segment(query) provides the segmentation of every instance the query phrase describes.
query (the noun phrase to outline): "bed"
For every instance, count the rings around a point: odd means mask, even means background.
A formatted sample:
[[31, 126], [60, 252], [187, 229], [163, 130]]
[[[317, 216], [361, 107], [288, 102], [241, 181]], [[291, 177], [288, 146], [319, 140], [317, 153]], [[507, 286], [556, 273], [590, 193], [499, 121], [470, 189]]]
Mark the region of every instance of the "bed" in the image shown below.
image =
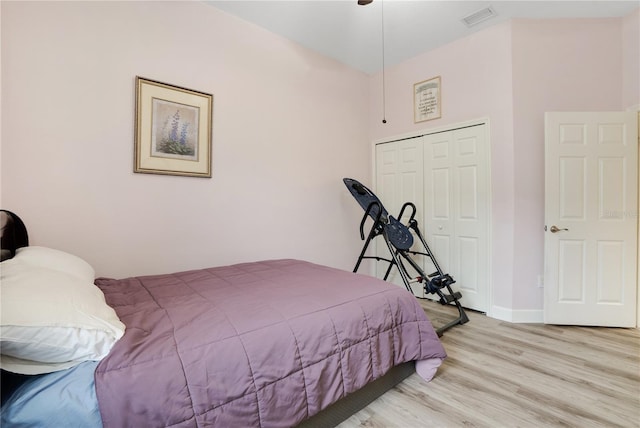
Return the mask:
[[[404, 289], [371, 277], [295, 259], [267, 260], [172, 273], [119, 279], [95, 278], [93, 268], [81, 258], [58, 250], [28, 245], [26, 227], [15, 214], [6, 211], [0, 212], [2, 224], [2, 305], [1, 356], [3, 404], [0, 425], [49, 426], [162, 427], [241, 427], [334, 426], [415, 371], [427, 382], [433, 377], [446, 355], [434, 329], [416, 299]], [[59, 341], [42, 349], [42, 338], [60, 336]], [[35, 310], [24, 311], [31, 304]]]

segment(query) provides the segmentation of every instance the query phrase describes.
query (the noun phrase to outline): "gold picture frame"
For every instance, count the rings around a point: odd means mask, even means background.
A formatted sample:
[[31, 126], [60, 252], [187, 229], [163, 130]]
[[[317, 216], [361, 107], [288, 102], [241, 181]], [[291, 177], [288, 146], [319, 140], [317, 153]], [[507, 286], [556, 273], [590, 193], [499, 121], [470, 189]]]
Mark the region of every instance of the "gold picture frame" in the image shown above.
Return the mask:
[[438, 76], [433, 78], [419, 82], [414, 85], [414, 123], [417, 123], [441, 118], [441, 77]]
[[136, 76], [135, 138], [134, 173], [141, 173], [203, 177], [210, 178], [212, 174], [212, 123], [213, 95], [206, 93]]

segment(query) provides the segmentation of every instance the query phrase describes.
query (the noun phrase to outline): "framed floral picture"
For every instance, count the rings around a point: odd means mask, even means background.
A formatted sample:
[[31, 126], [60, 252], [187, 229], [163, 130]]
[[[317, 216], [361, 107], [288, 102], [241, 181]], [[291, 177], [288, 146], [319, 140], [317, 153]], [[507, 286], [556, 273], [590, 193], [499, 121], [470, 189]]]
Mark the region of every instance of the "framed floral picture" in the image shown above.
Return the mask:
[[178, 175], [210, 178], [212, 174], [211, 168], [213, 95], [148, 79], [136, 76], [135, 140], [135, 161], [134, 172], [141, 173]]

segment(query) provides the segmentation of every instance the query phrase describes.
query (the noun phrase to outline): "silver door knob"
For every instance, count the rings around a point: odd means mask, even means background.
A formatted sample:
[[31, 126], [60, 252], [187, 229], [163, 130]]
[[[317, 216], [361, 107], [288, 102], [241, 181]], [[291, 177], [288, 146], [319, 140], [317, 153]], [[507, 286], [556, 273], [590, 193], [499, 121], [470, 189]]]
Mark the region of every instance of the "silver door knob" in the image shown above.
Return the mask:
[[552, 233], [556, 233], [560, 231], [567, 231], [570, 229], [564, 228], [558, 228], [557, 226], [553, 225], [550, 228], [550, 230]]

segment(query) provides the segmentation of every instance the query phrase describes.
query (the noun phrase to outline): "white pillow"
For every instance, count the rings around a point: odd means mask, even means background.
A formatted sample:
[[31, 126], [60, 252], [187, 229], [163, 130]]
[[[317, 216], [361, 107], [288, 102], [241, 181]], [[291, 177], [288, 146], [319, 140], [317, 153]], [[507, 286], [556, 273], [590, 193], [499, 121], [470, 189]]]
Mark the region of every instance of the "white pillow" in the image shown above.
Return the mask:
[[35, 266], [18, 258], [14, 258], [0, 263], [1, 274], [0, 289], [1, 296], [0, 319], [0, 349], [2, 353], [0, 367], [11, 372], [27, 374], [37, 374], [51, 372], [68, 368], [88, 360], [99, 360], [106, 356], [114, 344], [124, 333], [125, 328], [112, 308], [106, 304], [102, 291], [90, 281], [58, 270]]
[[63, 251], [45, 247], [35, 246], [17, 248], [14, 258], [15, 260], [35, 266], [57, 270], [80, 278], [88, 281], [93, 282], [95, 278], [95, 271], [91, 265], [81, 258]]

